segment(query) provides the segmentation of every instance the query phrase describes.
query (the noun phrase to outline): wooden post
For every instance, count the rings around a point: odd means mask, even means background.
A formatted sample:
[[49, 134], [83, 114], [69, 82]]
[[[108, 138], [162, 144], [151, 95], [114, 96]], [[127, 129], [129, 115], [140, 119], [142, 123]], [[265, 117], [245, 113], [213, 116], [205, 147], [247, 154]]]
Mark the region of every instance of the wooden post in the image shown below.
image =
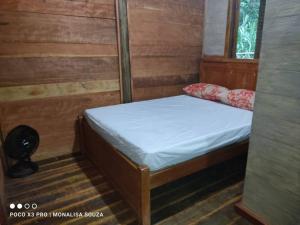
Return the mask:
[[132, 101], [132, 97], [131, 70], [130, 58], [129, 41], [128, 27], [127, 8], [127, 0], [116, 0], [117, 21], [118, 33], [118, 43], [120, 67], [120, 73], [122, 101], [123, 103], [127, 103]]
[[150, 225], [151, 223], [151, 213], [150, 198], [151, 200], [150, 193], [150, 171], [148, 167], [146, 166], [140, 166], [141, 175], [141, 179], [140, 183], [141, 185], [140, 189], [141, 193], [141, 196], [140, 201], [141, 199], [140, 205], [141, 203], [140, 210], [140, 215], [138, 216], [140, 221], [139, 221], [141, 225]]

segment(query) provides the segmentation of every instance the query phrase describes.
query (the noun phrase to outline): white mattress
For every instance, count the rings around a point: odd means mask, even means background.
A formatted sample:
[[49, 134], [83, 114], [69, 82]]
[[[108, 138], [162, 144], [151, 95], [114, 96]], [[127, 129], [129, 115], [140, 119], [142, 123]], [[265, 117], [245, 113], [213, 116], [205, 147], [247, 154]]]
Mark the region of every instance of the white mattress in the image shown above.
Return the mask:
[[251, 130], [252, 112], [218, 103], [184, 95], [177, 96], [146, 101], [89, 109], [85, 111], [85, 116], [90, 126], [99, 134], [128, 157], [136, 163], [146, 165], [153, 171], [177, 164], [201, 155], [220, 147], [248, 138]]

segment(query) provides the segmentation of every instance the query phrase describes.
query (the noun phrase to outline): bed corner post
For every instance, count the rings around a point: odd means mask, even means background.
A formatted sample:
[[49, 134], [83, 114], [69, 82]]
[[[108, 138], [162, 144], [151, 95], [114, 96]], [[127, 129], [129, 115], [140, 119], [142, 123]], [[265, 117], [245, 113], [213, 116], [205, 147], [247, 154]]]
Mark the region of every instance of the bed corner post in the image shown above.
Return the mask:
[[151, 212], [150, 193], [150, 171], [148, 167], [143, 165], [139, 166], [139, 168], [141, 174], [141, 202], [139, 216], [139, 224], [142, 225], [150, 225], [151, 223]]
[[77, 120], [78, 129], [79, 147], [81, 149], [79, 149], [81, 153], [84, 153], [85, 151], [85, 145], [84, 132], [83, 125], [84, 119], [83, 115], [78, 115]]

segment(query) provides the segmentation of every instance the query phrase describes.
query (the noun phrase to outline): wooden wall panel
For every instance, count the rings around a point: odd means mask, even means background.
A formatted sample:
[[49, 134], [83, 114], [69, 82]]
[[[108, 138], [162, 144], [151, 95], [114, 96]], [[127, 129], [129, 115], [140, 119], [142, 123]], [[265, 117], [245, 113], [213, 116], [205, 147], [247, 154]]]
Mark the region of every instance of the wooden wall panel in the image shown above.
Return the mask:
[[198, 79], [196, 79], [194, 74], [190, 74], [192, 75], [182, 75], [160, 76], [142, 77], [138, 77], [134, 79], [133, 85], [137, 88], [145, 88], [149, 87], [149, 88], [158, 86], [159, 85], [178, 85], [188, 83], [196, 83]]
[[135, 87], [134, 97], [136, 101], [141, 100], [146, 100], [158, 98], [173, 96], [179, 95], [184, 93], [182, 89], [186, 86], [186, 84], [174, 85], [162, 85], [160, 82], [159, 86], [151, 86], [147, 85], [147, 87]]
[[300, 224], [300, 147], [300, 97], [300, 66], [299, 62], [300, 50], [300, 35], [299, 16], [300, 2], [292, 0], [283, 1], [277, 0], [269, 0], [266, 5], [265, 17], [259, 73], [258, 80], [254, 115], [252, 132], [250, 140], [249, 152], [243, 198], [242, 204], [247, 208], [262, 218], [270, 225], [279, 225]]
[[117, 46], [115, 44], [107, 45], [108, 44], [103, 45], [87, 44], [79, 43], [81, 44], [75, 43], [26, 43], [0, 43], [0, 57], [12, 57], [10, 56], [19, 57], [53, 57], [51, 56], [60, 57], [92, 57], [99, 56], [97, 57], [108, 56], [117, 56], [118, 54]]
[[81, 43], [104, 44], [112, 44], [116, 43], [116, 27], [115, 20], [110, 19], [94, 18], [69, 16], [46, 14], [42, 16], [38, 13], [16, 12], [10, 12], [0, 11], [0, 42], [38, 42], [57, 43], [55, 42], [64, 43]]
[[119, 73], [117, 65], [118, 61], [117, 57], [80, 57], [74, 56], [76, 57], [4, 57], [0, 58], [0, 87], [25, 85], [36, 84], [42, 84], [64, 82], [96, 80], [100, 79], [104, 80], [117, 79], [119, 78]]
[[109, 18], [114, 19], [115, 17], [115, 9], [114, 0], [97, 0], [81, 1], [59, 0], [38, 1], [34, 0], [1, 0], [0, 10], [11, 11], [21, 11], [42, 13], [62, 15], [80, 16], [89, 17]]
[[171, 1], [171, 0], [156, 1], [144, 0], [128, 0], [128, 19], [132, 82], [133, 100], [140, 100], [181, 94], [183, 86], [198, 81], [200, 59], [202, 52], [203, 21], [204, 9], [204, 0]]
[[50, 157], [73, 152], [78, 150], [78, 144], [76, 126], [76, 118], [87, 108], [120, 103], [118, 53], [115, 5], [115, 0], [102, 0], [80, 1], [58, 0], [41, 1], [27, 0], [2, 0], [0, 7], [0, 114], [1, 130], [5, 136], [12, 128], [20, 124], [28, 125], [38, 130], [41, 140], [40, 146], [33, 159], [44, 159]]
[[5, 119], [0, 126], [2, 130], [7, 131], [20, 124], [28, 124], [34, 127], [40, 133], [41, 138], [40, 148], [33, 157], [37, 159], [65, 153], [67, 149], [70, 152], [78, 150], [78, 140], [74, 139], [76, 130], [75, 125], [77, 116], [81, 114], [84, 109], [100, 106], [115, 104], [119, 103], [120, 100], [119, 91], [113, 92], [86, 94], [71, 96], [65, 96], [59, 97], [8, 102], [4, 103], [1, 109], [1, 114]]
[[230, 89], [242, 89], [255, 90], [256, 88], [258, 69], [258, 60], [251, 60], [229, 59], [218, 57], [205, 57], [202, 61], [200, 68], [201, 68], [200, 77], [200, 81], [207, 83], [210, 83], [219, 85], [224, 86]]
[[119, 80], [92, 80], [85, 82], [75, 82], [47, 84], [30, 85], [10, 87], [0, 87], [0, 101], [6, 102], [7, 101], [23, 100], [30, 99], [39, 99], [49, 97], [67, 96], [72, 95], [76, 95], [88, 93], [95, 93], [113, 91], [119, 90]]
[[181, 56], [171, 57], [161, 57], [157, 56], [151, 57], [142, 57], [134, 56], [131, 63], [132, 69], [132, 73], [134, 78], [141, 77], [167, 76], [182, 75], [187, 75], [192, 74], [197, 75], [199, 72], [199, 58], [195, 57], [185, 57]]

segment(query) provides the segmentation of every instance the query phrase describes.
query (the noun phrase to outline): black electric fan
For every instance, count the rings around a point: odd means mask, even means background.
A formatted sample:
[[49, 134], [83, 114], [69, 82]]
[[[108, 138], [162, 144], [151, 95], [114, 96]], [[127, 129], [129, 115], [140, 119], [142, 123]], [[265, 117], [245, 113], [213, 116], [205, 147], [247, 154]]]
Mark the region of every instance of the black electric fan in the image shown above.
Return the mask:
[[19, 178], [24, 177], [30, 175], [34, 173], [39, 169], [37, 163], [32, 162], [30, 156], [37, 150], [39, 143], [39, 136], [36, 130], [28, 126], [24, 125], [21, 125], [16, 127], [10, 131], [5, 139], [4, 144], [4, 148], [6, 155], [13, 159], [18, 160], [13, 166], [8, 169], [8, 176], [15, 178]]

